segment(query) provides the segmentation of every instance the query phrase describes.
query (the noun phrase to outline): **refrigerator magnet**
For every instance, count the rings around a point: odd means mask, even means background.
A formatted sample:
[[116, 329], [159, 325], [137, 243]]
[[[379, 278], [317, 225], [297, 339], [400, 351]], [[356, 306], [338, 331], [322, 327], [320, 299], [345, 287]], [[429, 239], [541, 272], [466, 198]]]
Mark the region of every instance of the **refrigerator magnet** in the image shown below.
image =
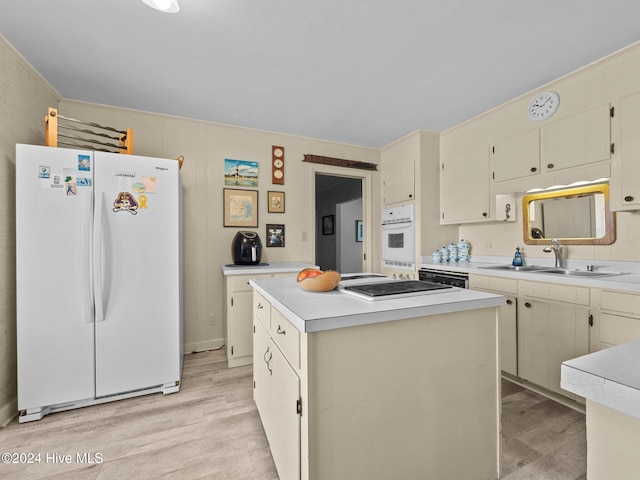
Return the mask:
[[78, 155], [78, 170], [83, 171], [90, 171], [90, 156], [88, 155]]
[[117, 212], [126, 211], [134, 215], [137, 214], [138, 203], [130, 192], [120, 192], [117, 197], [113, 204], [114, 205], [113, 212]]
[[65, 176], [65, 191], [67, 196], [73, 196], [77, 195], [77, 187], [75, 179], [73, 176]]
[[50, 166], [46, 166], [40, 165], [39, 168], [38, 173], [38, 177], [43, 179], [47, 179], [50, 178], [51, 167]]
[[90, 187], [92, 184], [91, 178], [83, 177], [78, 177], [76, 180], [76, 185], [79, 187]]

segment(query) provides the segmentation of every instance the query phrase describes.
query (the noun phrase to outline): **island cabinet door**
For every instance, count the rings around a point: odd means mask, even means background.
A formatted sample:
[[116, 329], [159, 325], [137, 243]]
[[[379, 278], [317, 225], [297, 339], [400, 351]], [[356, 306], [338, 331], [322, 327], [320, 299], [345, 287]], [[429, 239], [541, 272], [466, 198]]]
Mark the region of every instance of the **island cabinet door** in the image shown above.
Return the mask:
[[253, 365], [254, 377], [254, 398], [267, 438], [280, 480], [300, 479], [300, 416], [298, 412], [298, 402], [300, 398], [300, 382], [299, 378], [259, 320], [254, 319], [254, 361]]

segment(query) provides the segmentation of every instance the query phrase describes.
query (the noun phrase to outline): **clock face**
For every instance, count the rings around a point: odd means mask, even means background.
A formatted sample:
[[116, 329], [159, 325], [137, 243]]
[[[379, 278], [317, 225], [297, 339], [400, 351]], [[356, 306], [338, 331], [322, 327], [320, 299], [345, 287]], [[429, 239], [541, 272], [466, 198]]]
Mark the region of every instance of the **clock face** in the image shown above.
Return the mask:
[[283, 177], [284, 173], [283, 174], [282, 170], [276, 170], [273, 172], [273, 176], [278, 179], [281, 179]]
[[283, 150], [279, 148], [275, 148], [273, 151], [273, 155], [276, 157], [282, 157], [283, 153]]
[[557, 93], [552, 91], [548, 91], [539, 94], [532, 99], [528, 107], [528, 115], [530, 119], [538, 121], [545, 120], [555, 113], [559, 105], [559, 97]]
[[279, 159], [276, 159], [274, 162], [274, 166], [277, 168], [282, 168], [283, 164], [283, 161]]

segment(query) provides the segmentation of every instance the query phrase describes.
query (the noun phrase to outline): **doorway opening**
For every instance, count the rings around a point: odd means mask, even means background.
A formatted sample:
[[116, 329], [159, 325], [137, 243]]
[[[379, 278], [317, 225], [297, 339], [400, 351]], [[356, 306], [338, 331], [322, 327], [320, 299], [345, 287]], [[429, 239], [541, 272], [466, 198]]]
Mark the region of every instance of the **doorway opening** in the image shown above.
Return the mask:
[[323, 270], [334, 270], [343, 273], [363, 272], [363, 237], [362, 233], [364, 228], [363, 217], [363, 178], [358, 178], [316, 173], [315, 178], [315, 216], [316, 223], [315, 254], [315, 263]]

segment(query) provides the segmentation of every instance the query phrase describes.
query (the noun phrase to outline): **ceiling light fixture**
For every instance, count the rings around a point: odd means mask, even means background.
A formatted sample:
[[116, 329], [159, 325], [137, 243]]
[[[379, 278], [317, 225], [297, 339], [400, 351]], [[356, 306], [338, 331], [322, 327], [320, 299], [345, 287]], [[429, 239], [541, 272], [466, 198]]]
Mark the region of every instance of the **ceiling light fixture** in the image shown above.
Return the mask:
[[141, 0], [150, 7], [165, 13], [175, 13], [179, 12], [180, 8], [178, 4], [178, 0]]

